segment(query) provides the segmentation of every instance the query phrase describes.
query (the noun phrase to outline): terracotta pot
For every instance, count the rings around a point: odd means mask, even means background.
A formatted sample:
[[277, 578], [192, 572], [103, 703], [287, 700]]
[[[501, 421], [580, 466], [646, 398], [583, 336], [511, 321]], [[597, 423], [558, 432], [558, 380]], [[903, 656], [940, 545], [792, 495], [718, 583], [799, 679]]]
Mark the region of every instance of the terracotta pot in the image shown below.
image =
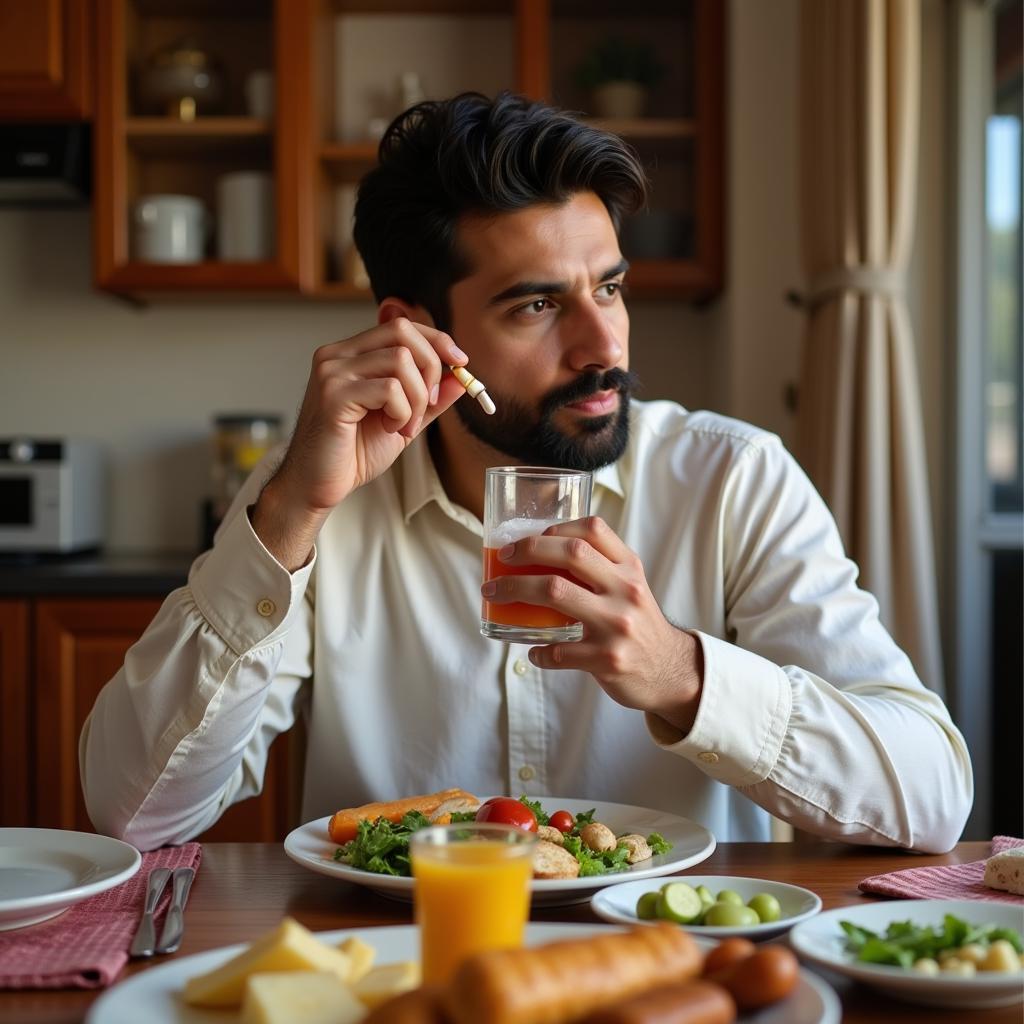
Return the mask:
[[611, 81], [593, 89], [593, 102], [596, 114], [601, 117], [610, 118], [634, 118], [642, 116], [646, 105], [647, 97], [646, 87], [630, 81]]

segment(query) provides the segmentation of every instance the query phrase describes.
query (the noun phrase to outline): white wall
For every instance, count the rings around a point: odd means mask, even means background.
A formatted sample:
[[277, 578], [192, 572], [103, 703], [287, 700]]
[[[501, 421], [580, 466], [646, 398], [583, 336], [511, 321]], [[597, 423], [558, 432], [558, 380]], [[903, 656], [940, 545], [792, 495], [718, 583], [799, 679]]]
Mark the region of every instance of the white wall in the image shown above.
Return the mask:
[[[198, 534], [199, 504], [207, 492], [209, 422], [213, 413], [244, 410], [277, 411], [291, 419], [301, 398], [312, 349], [364, 328], [372, 322], [371, 306], [261, 300], [199, 301], [169, 300], [141, 310], [91, 290], [89, 215], [84, 212], [0, 210], [0, 434], [87, 434], [106, 442], [113, 465], [108, 547], [115, 550], [194, 550]], [[783, 406], [782, 388], [797, 377], [800, 317], [782, 301], [785, 289], [799, 284], [796, 176], [797, 0], [732, 0], [729, 13], [728, 118], [728, 225], [726, 293], [712, 306], [699, 311], [674, 303], [633, 302], [633, 365], [647, 382], [641, 397], [668, 397], [693, 407], [710, 407], [757, 422], [791, 439], [792, 419]]]

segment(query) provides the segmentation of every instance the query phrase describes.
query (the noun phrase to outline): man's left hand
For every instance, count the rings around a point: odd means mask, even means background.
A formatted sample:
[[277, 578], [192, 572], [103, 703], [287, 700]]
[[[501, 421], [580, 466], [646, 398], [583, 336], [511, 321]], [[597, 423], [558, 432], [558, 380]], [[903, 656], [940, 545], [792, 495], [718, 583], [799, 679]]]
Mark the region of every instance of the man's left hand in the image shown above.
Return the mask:
[[600, 517], [591, 517], [551, 527], [545, 533], [508, 545], [499, 552], [499, 560], [508, 565], [542, 565], [569, 572], [573, 580], [556, 574], [504, 576], [485, 582], [483, 592], [487, 600], [498, 603], [521, 602], [552, 608], [584, 624], [583, 640], [533, 648], [529, 653], [532, 663], [545, 669], [573, 669], [589, 672], [615, 701], [625, 706], [655, 714], [686, 734], [693, 725], [703, 683], [703, 655], [697, 638], [667, 621], [648, 585], [640, 559]]

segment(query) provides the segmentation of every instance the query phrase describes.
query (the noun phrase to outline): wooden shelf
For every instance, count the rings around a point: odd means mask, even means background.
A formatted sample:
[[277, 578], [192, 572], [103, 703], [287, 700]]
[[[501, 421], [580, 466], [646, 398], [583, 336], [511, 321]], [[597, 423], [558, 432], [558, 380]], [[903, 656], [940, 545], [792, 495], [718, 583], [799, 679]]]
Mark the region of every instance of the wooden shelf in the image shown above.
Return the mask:
[[371, 291], [346, 282], [328, 281], [320, 285], [313, 293], [313, 297], [319, 300], [351, 302], [355, 301], [374, 302], [373, 296]]
[[107, 284], [112, 290], [130, 292], [177, 290], [195, 290], [244, 291], [262, 289], [296, 290], [296, 283], [275, 264], [270, 262], [241, 262], [211, 261], [189, 264], [164, 264], [133, 261], [121, 265], [114, 270]]
[[624, 138], [633, 139], [668, 140], [694, 138], [696, 134], [696, 124], [692, 119], [672, 118], [643, 118], [627, 119], [587, 118], [587, 123], [597, 128], [614, 133]]
[[269, 18], [273, 11], [273, 0], [131, 0], [132, 7], [140, 14], [152, 17], [178, 18], [185, 17], [224, 18]]
[[125, 136], [132, 150], [141, 155], [163, 157], [180, 157], [225, 152], [250, 151], [257, 149], [269, 149], [273, 137], [271, 121], [245, 117], [207, 117], [188, 122], [156, 116], [150, 117], [128, 117], [125, 122]]
[[332, 5], [333, 10], [340, 14], [433, 14], [478, 15], [513, 14], [517, 0], [333, 0]]
[[[632, 297], [682, 299], [698, 303], [711, 297], [718, 286], [712, 276], [696, 262], [689, 260], [667, 259], [656, 260], [646, 259], [637, 259], [632, 261], [629, 273], [629, 292]], [[325, 301], [350, 302], [360, 301], [373, 302], [373, 297], [370, 291], [345, 282], [329, 281], [320, 285], [312, 294], [313, 298]]]
[[320, 159], [324, 166], [358, 164], [374, 164], [377, 160], [379, 143], [375, 141], [353, 143], [336, 143], [332, 142], [324, 143], [320, 148]]

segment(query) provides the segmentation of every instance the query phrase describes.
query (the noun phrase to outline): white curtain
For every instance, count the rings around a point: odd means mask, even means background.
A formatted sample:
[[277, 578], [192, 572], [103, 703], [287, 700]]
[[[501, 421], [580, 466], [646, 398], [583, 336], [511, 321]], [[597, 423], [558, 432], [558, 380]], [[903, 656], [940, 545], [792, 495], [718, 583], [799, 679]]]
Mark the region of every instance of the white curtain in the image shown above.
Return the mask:
[[903, 291], [915, 217], [920, 75], [920, 0], [801, 0], [801, 213], [807, 313], [800, 392], [798, 456], [836, 517], [847, 551], [861, 568], [860, 584], [877, 596], [883, 620], [929, 687], [943, 692], [927, 472], [914, 344]]

